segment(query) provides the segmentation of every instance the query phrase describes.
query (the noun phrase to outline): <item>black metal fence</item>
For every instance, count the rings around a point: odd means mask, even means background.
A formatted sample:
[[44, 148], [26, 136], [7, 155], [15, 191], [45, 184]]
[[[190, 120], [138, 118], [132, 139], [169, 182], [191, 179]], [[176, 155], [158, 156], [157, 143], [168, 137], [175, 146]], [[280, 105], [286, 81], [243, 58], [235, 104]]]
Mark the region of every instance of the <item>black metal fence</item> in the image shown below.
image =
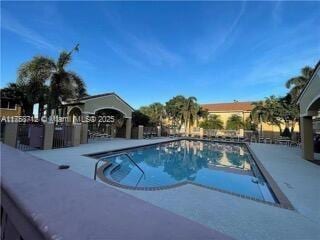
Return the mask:
[[53, 140], [53, 148], [58, 148], [71, 147], [72, 145], [72, 135], [73, 127], [74, 126], [65, 124], [63, 125], [57, 125], [54, 127]]
[[145, 138], [149, 138], [156, 137], [157, 135], [157, 127], [144, 127], [143, 132], [143, 137]]

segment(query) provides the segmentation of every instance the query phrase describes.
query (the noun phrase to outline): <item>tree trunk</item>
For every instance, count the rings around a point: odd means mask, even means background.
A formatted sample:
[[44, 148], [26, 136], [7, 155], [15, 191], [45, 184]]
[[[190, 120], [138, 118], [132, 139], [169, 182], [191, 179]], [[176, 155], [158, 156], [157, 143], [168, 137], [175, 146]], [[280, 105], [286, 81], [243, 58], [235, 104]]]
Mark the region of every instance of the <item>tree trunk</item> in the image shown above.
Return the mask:
[[293, 120], [292, 123], [291, 130], [291, 134], [295, 133], [294, 132], [294, 129], [296, 124], [296, 120]]

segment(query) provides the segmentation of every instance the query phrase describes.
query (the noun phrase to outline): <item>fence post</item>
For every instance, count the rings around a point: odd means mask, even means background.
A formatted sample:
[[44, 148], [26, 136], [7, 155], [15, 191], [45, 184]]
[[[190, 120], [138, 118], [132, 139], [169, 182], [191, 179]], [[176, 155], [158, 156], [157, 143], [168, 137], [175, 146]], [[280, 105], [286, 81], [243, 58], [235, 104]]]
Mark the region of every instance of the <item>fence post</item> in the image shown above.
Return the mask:
[[202, 128], [200, 128], [200, 135], [199, 133], [201, 139], [202, 137], [203, 139], [204, 133], [204, 129]]
[[72, 126], [72, 132], [71, 145], [74, 146], [80, 145], [81, 135], [81, 123], [74, 123]]
[[54, 123], [52, 122], [46, 122], [48, 123], [44, 123], [44, 128], [43, 135], [44, 133], [43, 140], [43, 150], [52, 149], [53, 145], [54, 126]]
[[244, 137], [244, 129], [239, 129], [239, 137]]
[[7, 122], [5, 126], [4, 139], [4, 143], [10, 146], [15, 147], [16, 147], [17, 135], [18, 127], [18, 123], [9, 123]]
[[81, 128], [81, 139], [80, 143], [82, 144], [86, 144], [88, 141], [88, 123], [82, 123]]
[[138, 128], [138, 139], [143, 139], [143, 135], [144, 127], [143, 125], [139, 125]]
[[157, 126], [157, 136], [160, 137], [161, 137], [161, 126]]
[[126, 121], [126, 130], [125, 137], [126, 139], [130, 139], [131, 138], [131, 134], [132, 122], [131, 123], [132, 119], [131, 118], [127, 118]]

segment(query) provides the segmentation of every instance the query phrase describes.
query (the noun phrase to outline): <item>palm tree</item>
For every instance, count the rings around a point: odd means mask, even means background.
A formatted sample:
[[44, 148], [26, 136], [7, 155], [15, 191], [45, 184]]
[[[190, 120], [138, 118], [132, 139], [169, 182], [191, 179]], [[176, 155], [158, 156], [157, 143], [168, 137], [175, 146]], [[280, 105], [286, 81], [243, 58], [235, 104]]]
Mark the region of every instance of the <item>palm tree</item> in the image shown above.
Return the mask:
[[213, 114], [214, 115], [209, 115], [209, 116], [205, 121], [201, 122], [199, 126], [205, 129], [214, 129], [218, 130], [223, 129], [223, 124], [222, 120], [221, 120], [219, 115]]
[[40, 112], [42, 112], [43, 106], [46, 102], [49, 103], [49, 109], [55, 109], [64, 101], [68, 99], [75, 99], [86, 95], [86, 89], [83, 80], [74, 72], [65, 70], [66, 66], [71, 62], [72, 53], [79, 50], [79, 43], [69, 52], [63, 51], [56, 62], [52, 59], [47, 57], [39, 56], [34, 57], [32, 60], [22, 64], [18, 70], [17, 84], [23, 86], [28, 94], [28, 100], [31, 105], [39, 102], [40, 108]]
[[[31, 115], [32, 113], [32, 107], [35, 103], [39, 103], [39, 108], [42, 109], [44, 104], [47, 100], [48, 86], [45, 84], [50, 77], [54, 68], [54, 64], [52, 59], [46, 57], [40, 56], [35, 56], [32, 60], [21, 65], [18, 70], [18, 74], [17, 85], [24, 90], [27, 94], [26, 101], [29, 106], [31, 106]], [[28, 110], [28, 114], [30, 114], [30, 110]]]
[[141, 107], [139, 111], [150, 118], [150, 122], [156, 125], [162, 125], [162, 122], [166, 115], [165, 111], [165, 107], [160, 103], [154, 103], [147, 106], [145, 106]]
[[266, 100], [253, 103], [254, 107], [251, 113], [251, 116], [254, 121], [259, 122], [260, 126], [260, 134], [262, 134], [262, 122], [271, 123], [269, 124], [275, 125], [279, 127], [280, 133], [282, 133], [281, 123], [281, 114], [282, 108], [280, 105], [279, 99], [273, 96], [266, 98]]
[[198, 115], [200, 108], [200, 106], [196, 103], [197, 99], [194, 97], [190, 97], [186, 99], [185, 100], [184, 104], [181, 110], [181, 121], [184, 122], [185, 129], [185, 133], [190, 133], [190, 129], [192, 124], [198, 119]]
[[244, 124], [241, 117], [235, 114], [234, 114], [230, 116], [227, 121], [226, 128], [226, 129], [231, 130], [238, 130], [243, 127]]
[[315, 70], [311, 67], [307, 66], [301, 69], [301, 75], [299, 76], [294, 77], [288, 80], [285, 85], [290, 90], [289, 94], [292, 96], [292, 100], [295, 101], [297, 100], [301, 92], [304, 88], [312, 76], [314, 71]]
[[85, 85], [83, 80], [74, 72], [65, 70], [65, 69], [72, 59], [72, 53], [76, 51], [77, 53], [79, 50], [79, 44], [77, 44], [70, 52], [62, 51], [56, 63], [54, 64], [55, 68], [53, 73], [52, 73], [50, 85], [50, 99], [49, 103], [53, 109], [58, 107], [63, 101], [70, 99], [77, 99], [87, 95]]

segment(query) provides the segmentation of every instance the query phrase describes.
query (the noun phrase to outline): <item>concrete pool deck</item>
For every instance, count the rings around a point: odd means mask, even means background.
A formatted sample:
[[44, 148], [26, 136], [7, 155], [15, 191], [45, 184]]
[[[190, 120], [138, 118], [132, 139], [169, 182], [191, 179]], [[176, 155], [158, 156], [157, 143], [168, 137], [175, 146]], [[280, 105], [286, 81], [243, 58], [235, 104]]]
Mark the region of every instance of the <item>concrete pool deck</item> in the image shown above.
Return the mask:
[[[265, 144], [253, 144], [249, 146], [295, 208], [294, 211], [276, 207], [224, 193], [192, 185], [186, 185], [172, 189], [157, 191], [143, 191], [118, 189], [136, 197], [200, 223], [233, 237], [237, 239], [282, 239], [312, 240], [320, 238], [319, 226], [320, 222], [320, 166], [306, 161], [301, 158], [300, 149], [284, 146]], [[28, 152], [33, 155], [57, 164], [69, 164], [72, 170], [93, 179], [95, 159], [81, 155], [105, 151], [109, 151], [127, 147], [131, 147], [169, 140], [166, 138], [162, 139], [142, 140], [131, 140], [117, 139], [83, 145], [71, 148]]]

